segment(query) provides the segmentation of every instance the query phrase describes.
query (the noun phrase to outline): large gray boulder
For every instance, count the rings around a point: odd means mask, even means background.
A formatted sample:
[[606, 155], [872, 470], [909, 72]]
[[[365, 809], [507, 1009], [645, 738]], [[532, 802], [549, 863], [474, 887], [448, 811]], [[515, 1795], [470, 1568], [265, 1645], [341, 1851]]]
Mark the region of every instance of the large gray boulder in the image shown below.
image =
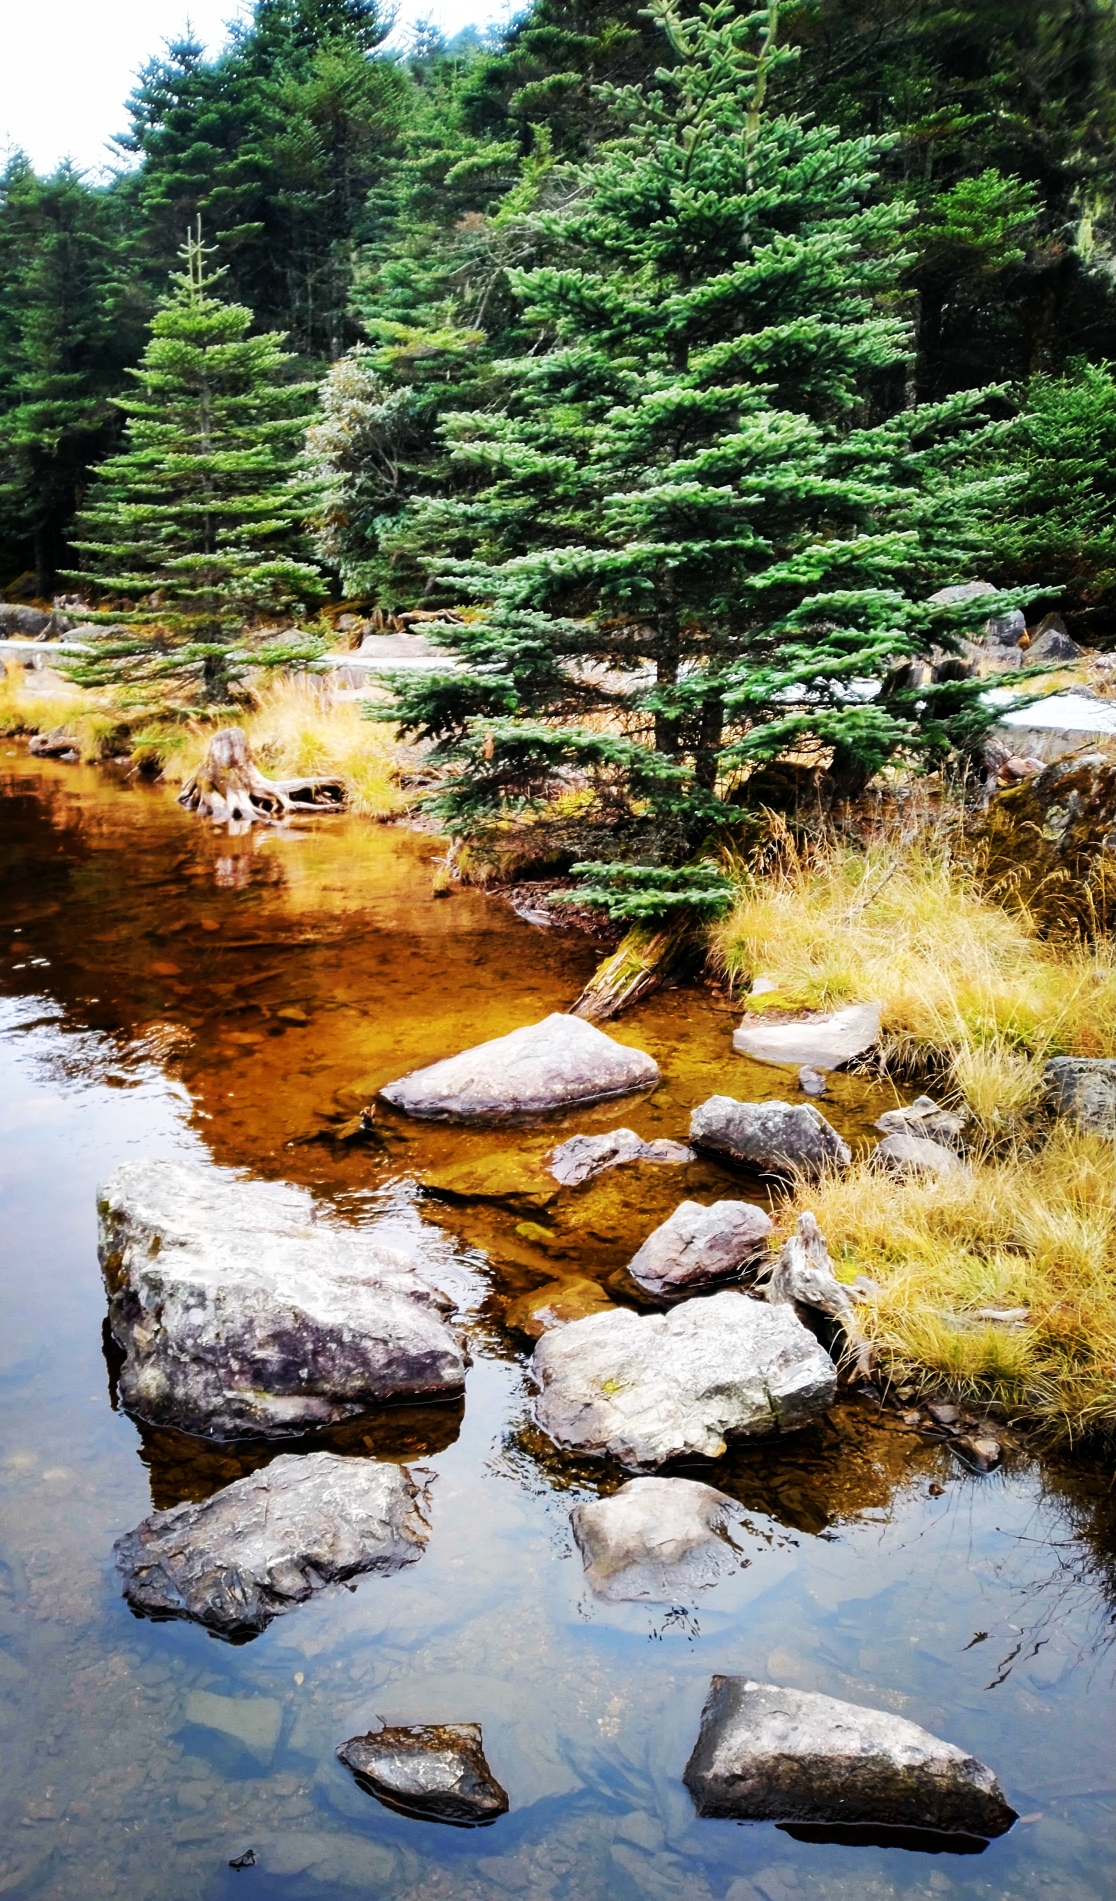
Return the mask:
[[1083, 1133], [1116, 1136], [1116, 1058], [1099, 1058], [1058, 1057], [1050, 1060], [1045, 1066], [1044, 1079], [1048, 1104], [1055, 1114], [1071, 1122]]
[[815, 1176], [828, 1167], [846, 1167], [851, 1160], [851, 1149], [812, 1104], [791, 1105], [783, 1102], [746, 1103], [727, 1096], [713, 1096], [691, 1113], [690, 1139], [694, 1147], [722, 1155], [761, 1174], [779, 1176], [795, 1174]]
[[509, 1808], [508, 1796], [492, 1774], [484, 1755], [481, 1726], [473, 1722], [388, 1728], [354, 1737], [338, 1747], [337, 1756], [352, 1772], [360, 1785], [388, 1806], [424, 1819], [474, 1826], [490, 1823]]
[[765, 1063], [794, 1066], [807, 1065], [824, 1071], [838, 1068], [873, 1048], [880, 1036], [880, 1006], [875, 1003], [852, 1004], [832, 1013], [815, 1013], [795, 1021], [768, 1021], [757, 1015], [747, 1015], [732, 1036], [734, 1051]]
[[639, 1286], [657, 1298], [671, 1301], [724, 1281], [765, 1259], [772, 1222], [765, 1211], [751, 1203], [723, 1199], [708, 1206], [692, 1201], [683, 1201], [666, 1221], [653, 1231], [628, 1265], [628, 1273]]
[[818, 1694], [754, 1682], [745, 1678], [715, 1675], [704, 1707], [699, 1738], [683, 1774], [699, 1815], [751, 1821], [769, 1820], [809, 1824], [890, 1826], [988, 1837], [1002, 1835], [1016, 1819], [993, 1772], [976, 1759], [904, 1718]]
[[740, 1509], [734, 1500], [709, 1485], [682, 1478], [641, 1477], [628, 1481], [610, 1496], [576, 1506], [571, 1513], [571, 1527], [584, 1564], [586, 1579], [595, 1594], [608, 1601], [648, 1601], [678, 1604], [695, 1591], [707, 1589], [740, 1565], [740, 1555], [731, 1540], [729, 1526]]
[[587, 1020], [559, 1013], [413, 1072], [381, 1089], [381, 1096], [396, 1107], [417, 1118], [465, 1121], [499, 1119], [563, 1109], [611, 1099], [649, 1088], [659, 1081], [659, 1068], [650, 1056], [617, 1042]]
[[729, 1437], [747, 1436], [805, 1425], [833, 1402], [837, 1380], [833, 1361], [788, 1305], [770, 1307], [733, 1290], [686, 1301], [664, 1314], [640, 1316], [625, 1308], [588, 1317], [543, 1335], [532, 1361], [541, 1390], [536, 1409], [540, 1425], [557, 1444], [613, 1458], [630, 1471], [649, 1470], [682, 1455], [721, 1457]]
[[230, 1180], [208, 1169], [173, 1161], [149, 1160], [124, 1164], [98, 1192], [99, 1254], [108, 1291], [111, 1330], [125, 1357], [119, 1381], [122, 1404], [147, 1421], [217, 1438], [288, 1434], [336, 1422], [386, 1399], [443, 1397], [461, 1391], [467, 1360], [444, 1318], [453, 1303], [418, 1277], [412, 1257], [364, 1232], [327, 1223], [306, 1191], [285, 1184]]
[[116, 1561], [124, 1580], [123, 1593], [137, 1615], [190, 1619], [229, 1639], [251, 1636], [331, 1583], [371, 1571], [390, 1573], [421, 1558], [428, 1536], [424, 1495], [407, 1471], [397, 1465], [321, 1452], [304, 1456], [284, 1455], [205, 1500], [154, 1513], [115, 1543]]

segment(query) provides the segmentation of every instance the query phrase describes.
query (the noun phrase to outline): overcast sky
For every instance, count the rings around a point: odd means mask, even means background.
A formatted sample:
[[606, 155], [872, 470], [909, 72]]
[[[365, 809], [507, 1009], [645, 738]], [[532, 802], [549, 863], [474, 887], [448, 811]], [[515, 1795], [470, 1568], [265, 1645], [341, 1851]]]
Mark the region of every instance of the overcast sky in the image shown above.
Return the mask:
[[[225, 23], [248, 9], [236, 0], [0, 0], [0, 148], [21, 147], [39, 171], [50, 172], [65, 156], [93, 174], [112, 159], [105, 142], [128, 126], [124, 105], [138, 69], [188, 22], [212, 52], [222, 45]], [[511, 10], [503, 0], [400, 0], [400, 28], [418, 16], [434, 18], [448, 35], [467, 25], [503, 21]]]

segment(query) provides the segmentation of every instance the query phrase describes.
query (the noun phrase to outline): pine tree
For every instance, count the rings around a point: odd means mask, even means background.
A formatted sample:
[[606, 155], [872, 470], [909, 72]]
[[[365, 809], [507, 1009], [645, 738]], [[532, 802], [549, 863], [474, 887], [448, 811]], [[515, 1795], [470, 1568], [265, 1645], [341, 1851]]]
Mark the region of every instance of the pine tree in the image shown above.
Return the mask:
[[742, 19], [728, 0], [716, 0], [687, 21], [654, 0], [676, 62], [648, 93], [631, 87], [612, 96], [627, 130], [586, 172], [568, 208], [540, 220], [563, 261], [517, 278], [533, 345], [506, 372], [515, 386], [506, 412], [451, 416], [445, 427], [459, 468], [474, 473], [473, 493], [413, 508], [404, 527], [450, 600], [477, 602], [484, 610], [444, 636], [461, 657], [459, 671], [398, 685], [405, 726], [436, 740], [451, 771], [441, 810], [456, 831], [577, 791], [614, 857], [637, 839], [639, 856], [681, 861], [738, 811], [754, 768], [790, 753], [828, 765], [832, 783], [849, 792], [894, 756], [938, 761], [984, 719], [972, 682], [922, 686], [906, 662], [950, 640], [965, 611], [922, 604], [933, 588], [970, 570], [980, 515], [1004, 487], [964, 473], [976, 446], [987, 455], [996, 436], [976, 392], [872, 422], [866, 398], [908, 353], [907, 326], [885, 307], [905, 258], [897, 251], [907, 208], [873, 199], [876, 144], [762, 110], [776, 51], [773, 9]]
[[277, 332], [251, 336], [252, 311], [213, 295], [222, 273], [209, 270], [199, 227], [182, 250], [183, 265], [152, 322], [150, 340], [134, 376], [138, 393], [119, 400], [129, 422], [124, 447], [102, 464], [79, 523], [75, 544], [87, 561], [75, 578], [108, 598], [99, 617], [131, 631], [104, 639], [95, 656], [74, 673], [82, 684], [112, 683], [143, 687], [157, 681], [192, 681], [206, 700], [221, 701], [246, 667], [315, 650], [305, 642], [254, 651], [251, 629], [260, 618], [300, 610], [326, 592], [320, 574], [305, 559], [301, 523], [308, 500], [292, 478], [313, 385], [283, 381], [290, 359]]

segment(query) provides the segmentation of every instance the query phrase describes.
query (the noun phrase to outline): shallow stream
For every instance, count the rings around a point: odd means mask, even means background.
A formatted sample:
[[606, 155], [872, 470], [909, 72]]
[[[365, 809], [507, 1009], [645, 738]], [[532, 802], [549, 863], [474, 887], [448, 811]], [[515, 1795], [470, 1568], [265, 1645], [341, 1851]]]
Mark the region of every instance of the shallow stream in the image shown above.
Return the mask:
[[[751, 1516], [750, 1563], [694, 1603], [667, 1607], [607, 1606], [588, 1598], [567, 1522], [571, 1506], [621, 1477], [557, 1453], [531, 1424], [530, 1341], [506, 1325], [507, 1304], [543, 1283], [584, 1276], [623, 1299], [622, 1263], [681, 1197], [762, 1192], [713, 1165], [619, 1169], [542, 1209], [429, 1199], [420, 1184], [433, 1170], [543, 1149], [572, 1132], [619, 1126], [685, 1139], [690, 1107], [718, 1091], [756, 1100], [786, 1090], [780, 1075], [731, 1054], [731, 1017], [705, 989], [668, 990], [622, 1020], [614, 1033], [654, 1054], [665, 1080], [651, 1096], [516, 1131], [415, 1124], [377, 1109], [378, 1140], [345, 1145], [334, 1132], [392, 1076], [570, 1004], [595, 961], [585, 939], [538, 930], [479, 893], [432, 898], [429, 839], [353, 821], [230, 837], [183, 815], [166, 791], [11, 752], [0, 761], [0, 1895], [48, 1901], [118, 1894], [135, 1901], [349, 1901], [528, 1901], [850, 1901], [989, 1896], [1105, 1901], [1113, 1892], [1115, 1510], [1110, 1475], [1084, 1459], [1036, 1460], [1017, 1452], [983, 1478], [862, 1400], [845, 1400], [821, 1427], [736, 1451], [701, 1475], [740, 1498]], [[123, 1161], [149, 1153], [304, 1183], [344, 1220], [416, 1236], [435, 1279], [455, 1293], [474, 1359], [463, 1404], [390, 1410], [330, 1436], [337, 1450], [415, 1460], [433, 1471], [433, 1536], [419, 1564], [324, 1593], [242, 1647], [217, 1642], [195, 1626], [137, 1621], [120, 1598], [111, 1545], [152, 1508], [207, 1494], [274, 1454], [265, 1446], [215, 1447], [139, 1426], [116, 1408], [95, 1242], [94, 1186]], [[712, 1672], [743, 1673], [903, 1713], [993, 1765], [1022, 1820], [980, 1855], [798, 1840], [776, 1827], [696, 1820], [681, 1778]], [[361, 1792], [333, 1755], [337, 1744], [378, 1722], [477, 1721], [512, 1811], [489, 1829], [468, 1832], [399, 1817]], [[894, 1096], [847, 1078], [826, 1113], [853, 1140]], [[255, 1867], [227, 1866], [252, 1847]]]

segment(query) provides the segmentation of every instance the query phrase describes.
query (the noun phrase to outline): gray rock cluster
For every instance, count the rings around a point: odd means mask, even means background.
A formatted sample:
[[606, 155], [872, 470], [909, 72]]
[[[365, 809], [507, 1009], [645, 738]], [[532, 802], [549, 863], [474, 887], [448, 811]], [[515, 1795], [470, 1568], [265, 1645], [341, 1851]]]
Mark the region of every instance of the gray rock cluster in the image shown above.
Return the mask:
[[108, 1294], [111, 1331], [125, 1355], [119, 1386], [124, 1406], [148, 1421], [210, 1436], [283, 1435], [340, 1421], [384, 1399], [446, 1397], [462, 1388], [467, 1358], [445, 1319], [453, 1304], [420, 1278], [414, 1260], [358, 1231], [322, 1221], [308, 1192], [284, 1184], [227, 1180], [187, 1163], [152, 1160], [125, 1164], [98, 1193], [99, 1253]]
[[182, 1618], [198, 1622], [223, 1637], [240, 1639], [260, 1633], [276, 1616], [293, 1609], [330, 1584], [369, 1572], [391, 1573], [421, 1558], [429, 1535], [425, 1493], [406, 1470], [393, 1464], [320, 1452], [303, 1456], [281, 1455], [266, 1467], [232, 1483], [209, 1498], [153, 1514], [114, 1545], [125, 1597], [136, 1613], [158, 1619]]
[[661, 1165], [685, 1165], [694, 1159], [692, 1150], [679, 1142], [662, 1139], [645, 1141], [630, 1129], [622, 1128], [597, 1135], [575, 1135], [554, 1149], [546, 1158], [546, 1167], [561, 1186], [577, 1186], [608, 1169], [621, 1164], [646, 1163]]

